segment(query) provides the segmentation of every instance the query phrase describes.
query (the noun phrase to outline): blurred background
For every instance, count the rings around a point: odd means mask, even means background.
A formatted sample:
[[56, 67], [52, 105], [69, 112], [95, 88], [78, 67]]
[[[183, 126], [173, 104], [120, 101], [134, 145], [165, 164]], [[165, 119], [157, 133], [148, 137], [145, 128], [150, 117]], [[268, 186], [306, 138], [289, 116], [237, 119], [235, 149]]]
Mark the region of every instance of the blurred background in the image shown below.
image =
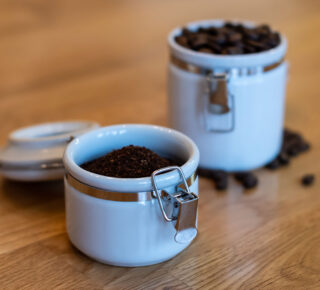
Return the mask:
[[[310, 63], [304, 60], [310, 54], [317, 56], [320, 49], [318, 34], [320, 27], [320, 1], [284, 0], [257, 1], [253, 0], [236, 1], [232, 0], [217, 1], [207, 0], [195, 1], [187, 0], [139, 1], [125, 0], [117, 1], [95, 0], [88, 1], [70, 0], [41, 1], [37, 0], [1, 0], [0, 6], [0, 117], [2, 121], [0, 142], [4, 142], [10, 131], [18, 127], [41, 122], [70, 119], [86, 119], [95, 120], [104, 125], [128, 122], [152, 123], [166, 125], [166, 69], [168, 58], [166, 38], [169, 31], [175, 27], [194, 20], [215, 18], [234, 19], [246, 19], [269, 24], [286, 35], [289, 40], [290, 79], [288, 89], [287, 123], [297, 129], [302, 129], [307, 133], [313, 128], [303, 126], [305, 119], [311, 120], [314, 116], [305, 112], [311, 111], [318, 92], [312, 88], [319, 78], [320, 57], [315, 57]], [[304, 110], [299, 109], [302, 102]]]

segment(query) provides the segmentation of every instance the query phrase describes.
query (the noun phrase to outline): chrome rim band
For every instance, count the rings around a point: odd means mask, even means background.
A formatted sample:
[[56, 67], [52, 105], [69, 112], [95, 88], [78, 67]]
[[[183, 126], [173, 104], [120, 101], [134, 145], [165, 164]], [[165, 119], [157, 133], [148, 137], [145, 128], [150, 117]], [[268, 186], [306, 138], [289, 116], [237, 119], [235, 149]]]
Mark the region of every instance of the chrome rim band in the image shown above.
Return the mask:
[[[175, 65], [179, 68], [188, 72], [189, 72], [197, 74], [206, 75], [210, 73], [213, 73], [213, 70], [195, 65], [184, 61], [180, 59], [173, 55], [170, 56], [171, 62], [171, 63]], [[272, 70], [276, 68], [281, 65], [284, 61], [284, 58], [280, 60], [280, 61], [270, 65], [263, 67], [263, 72], [267, 72]], [[248, 75], [251, 75], [253, 73], [248, 73]]]
[[[67, 173], [65, 177], [70, 186], [80, 192], [93, 197], [105, 200], [124, 202], [132, 202], [147, 201], [151, 200], [155, 198], [151, 192], [138, 192], [134, 193], [116, 192], [112, 192], [97, 188], [83, 183]], [[190, 186], [196, 181], [197, 176], [195, 171], [187, 180], [188, 186]], [[183, 184], [184, 183], [178, 185], [181, 189], [185, 189]]]

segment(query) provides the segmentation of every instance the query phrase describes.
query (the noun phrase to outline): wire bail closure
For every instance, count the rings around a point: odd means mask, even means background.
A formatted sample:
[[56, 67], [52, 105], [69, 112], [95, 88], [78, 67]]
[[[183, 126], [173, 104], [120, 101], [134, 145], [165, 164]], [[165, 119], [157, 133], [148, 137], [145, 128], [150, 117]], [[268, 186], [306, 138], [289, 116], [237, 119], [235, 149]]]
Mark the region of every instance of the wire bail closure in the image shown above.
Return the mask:
[[[166, 222], [171, 222], [176, 221], [175, 229], [176, 229], [175, 241], [179, 243], [186, 243], [190, 242], [194, 239], [197, 234], [197, 218], [198, 202], [199, 196], [191, 192], [188, 185], [184, 174], [181, 168], [177, 166], [170, 166], [154, 171], [151, 176], [151, 179], [155, 195], [158, 200], [161, 212]], [[155, 177], [159, 174], [173, 170], [178, 170], [181, 177], [183, 181], [184, 189], [183, 189], [178, 185], [176, 188], [177, 192], [170, 194], [163, 190], [161, 192], [161, 196], [156, 184]], [[163, 204], [164, 200], [171, 204], [173, 209], [171, 217], [168, 216], [164, 208]]]

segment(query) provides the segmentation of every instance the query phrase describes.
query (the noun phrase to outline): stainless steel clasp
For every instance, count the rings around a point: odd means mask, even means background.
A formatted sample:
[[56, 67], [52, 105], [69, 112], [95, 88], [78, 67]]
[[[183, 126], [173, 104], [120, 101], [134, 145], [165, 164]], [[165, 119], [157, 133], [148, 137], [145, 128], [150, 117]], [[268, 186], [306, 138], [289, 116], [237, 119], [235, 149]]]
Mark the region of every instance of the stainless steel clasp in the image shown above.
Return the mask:
[[[151, 179], [155, 194], [158, 200], [161, 211], [164, 218], [167, 222], [171, 222], [176, 221], [175, 228], [176, 230], [175, 241], [179, 243], [187, 243], [194, 239], [197, 233], [197, 222], [198, 196], [190, 191], [190, 190], [183, 172], [181, 168], [177, 166], [170, 166], [157, 170], [152, 173]], [[174, 170], [178, 170], [183, 182], [184, 188], [186, 189], [181, 189], [178, 184], [176, 188], [177, 192], [170, 194], [165, 191], [161, 191], [161, 196], [155, 180], [156, 175], [166, 172]], [[163, 200], [167, 200], [168, 202], [172, 204], [172, 213], [169, 217], [164, 208]]]
[[230, 110], [228, 99], [228, 91], [227, 86], [228, 78], [228, 74], [224, 73], [214, 73], [210, 72], [207, 76], [207, 81], [209, 97], [209, 111], [214, 114], [224, 114], [229, 112]]
[[227, 72], [221, 72], [221, 73], [210, 71], [205, 74], [205, 84], [206, 92], [205, 97], [203, 102], [204, 108], [204, 116], [205, 128], [207, 132], [214, 133], [228, 133], [233, 131], [235, 127], [235, 106], [233, 94], [230, 90], [230, 74]]

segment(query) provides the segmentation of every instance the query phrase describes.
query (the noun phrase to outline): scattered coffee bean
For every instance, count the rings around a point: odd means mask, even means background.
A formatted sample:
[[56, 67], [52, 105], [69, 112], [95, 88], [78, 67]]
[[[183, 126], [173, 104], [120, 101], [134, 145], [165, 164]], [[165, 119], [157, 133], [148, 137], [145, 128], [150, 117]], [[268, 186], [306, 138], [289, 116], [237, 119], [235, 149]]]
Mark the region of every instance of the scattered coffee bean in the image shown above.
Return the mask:
[[182, 46], [199, 52], [217, 54], [223, 54], [232, 55], [254, 53], [265, 51], [273, 48], [279, 45], [281, 40], [279, 33], [272, 31], [268, 25], [261, 25], [254, 27], [247, 27], [241, 24], [229, 22], [227, 22], [221, 27], [216, 27], [212, 26], [208, 27], [201, 27], [195, 30], [189, 30], [186, 26], [182, 29], [181, 34], [175, 37], [177, 43]]
[[248, 174], [243, 180], [242, 185], [243, 183], [244, 188], [249, 189], [255, 188], [258, 184], [258, 178], [252, 173]]
[[280, 167], [280, 163], [278, 159], [277, 158], [275, 159], [269, 163], [265, 166], [267, 169], [274, 170]]
[[235, 173], [234, 176], [236, 180], [242, 183], [244, 179], [249, 172], [237, 172], [239, 173]]
[[212, 170], [211, 177], [212, 175], [213, 180], [217, 182], [221, 180], [227, 180], [228, 178], [228, 173], [222, 170]]
[[249, 189], [256, 187], [258, 183], [258, 178], [251, 172], [240, 172], [234, 174], [235, 179], [240, 182], [243, 186], [244, 188]]
[[224, 179], [220, 179], [222, 180], [215, 181], [215, 188], [218, 190], [226, 190], [228, 186], [228, 179], [226, 178]]
[[297, 148], [299, 152], [300, 150], [300, 154], [301, 153], [308, 151], [310, 148], [310, 144], [306, 142], [301, 142], [298, 147], [299, 148]]
[[301, 180], [302, 185], [305, 186], [310, 186], [314, 183], [315, 177], [313, 174], [307, 174], [303, 176]]
[[198, 175], [206, 178], [212, 178], [212, 171], [214, 170], [203, 168], [198, 168], [197, 171]]
[[279, 163], [282, 165], [287, 165], [291, 162], [290, 161], [288, 154], [285, 152], [281, 152], [278, 157]]
[[198, 168], [198, 170], [197, 171], [200, 176], [208, 178], [213, 180], [215, 184], [215, 188], [218, 190], [225, 190], [228, 186], [228, 173], [222, 170], [215, 170], [203, 168]]
[[85, 163], [80, 166], [87, 171], [106, 176], [122, 178], [133, 178], [146, 177], [151, 176], [152, 172], [158, 169], [169, 166], [174, 165], [179, 165], [168, 159], [164, 158], [160, 156], [154, 152], [144, 147], [130, 145], [122, 148], [118, 150], [115, 150], [103, 156], [91, 161]]

